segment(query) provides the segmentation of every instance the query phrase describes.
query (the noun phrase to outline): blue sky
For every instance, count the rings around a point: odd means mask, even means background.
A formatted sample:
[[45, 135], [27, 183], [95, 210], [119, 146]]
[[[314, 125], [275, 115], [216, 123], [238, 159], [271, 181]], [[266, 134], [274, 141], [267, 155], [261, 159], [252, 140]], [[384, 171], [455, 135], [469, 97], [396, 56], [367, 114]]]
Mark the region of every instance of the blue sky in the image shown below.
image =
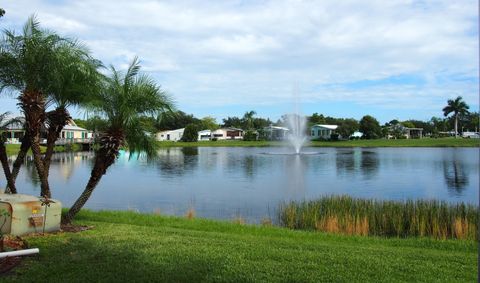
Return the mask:
[[[337, 117], [352, 117], [358, 119], [367, 114], [377, 117], [382, 123], [394, 119], [427, 119], [442, 115], [441, 109], [448, 99], [461, 95], [475, 112], [479, 109], [478, 30], [478, 1], [411, 1], [407, 0], [373, 1], [154, 1], [85, 0], [79, 1], [17, 0], [4, 1], [0, 4], [7, 12], [0, 22], [2, 28], [19, 30], [29, 15], [35, 13], [43, 26], [82, 41], [91, 49], [93, 55], [107, 64], [124, 69], [136, 54], [141, 60], [144, 71], [152, 75], [174, 98], [178, 109], [199, 117], [212, 116], [219, 122], [227, 116], [242, 116], [245, 111], [254, 110], [261, 116], [275, 120], [294, 109], [294, 85], [304, 114], [309, 115], [315, 112]], [[1, 96], [0, 111], [18, 112], [15, 100]], [[82, 113], [72, 109], [75, 116], [82, 117]]]

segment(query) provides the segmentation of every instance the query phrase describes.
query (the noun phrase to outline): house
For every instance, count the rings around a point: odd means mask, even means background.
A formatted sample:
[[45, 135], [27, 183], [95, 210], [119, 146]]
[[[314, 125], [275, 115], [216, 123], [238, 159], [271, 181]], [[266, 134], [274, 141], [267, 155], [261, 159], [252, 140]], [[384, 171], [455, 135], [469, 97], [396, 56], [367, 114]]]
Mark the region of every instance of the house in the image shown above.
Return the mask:
[[324, 125], [316, 124], [318, 125], [313, 125], [311, 128], [311, 139], [330, 139], [332, 134], [336, 132], [335, 131], [338, 127], [338, 125]]
[[156, 135], [156, 139], [159, 141], [180, 141], [183, 136], [183, 135], [185, 128], [181, 128], [179, 129], [162, 131], [157, 133]]
[[[6, 133], [5, 131], [6, 137], [6, 143], [9, 144], [20, 144], [25, 132], [23, 125], [25, 120], [24, 117], [16, 117], [16, 119], [20, 122], [11, 124], [7, 127]], [[10, 120], [14, 118], [13, 116], [10, 116], [6, 118], [6, 120]]]
[[58, 144], [72, 142], [78, 142], [93, 138], [93, 133], [88, 131], [85, 129], [77, 126], [73, 120], [70, 120], [68, 124], [62, 130], [56, 143]]
[[211, 134], [212, 134], [211, 130], [203, 130], [198, 132], [198, 141], [207, 141], [211, 139]]
[[284, 127], [270, 125], [270, 126], [263, 128], [264, 134], [265, 132], [265, 137], [269, 140], [284, 140], [288, 138], [289, 129]]
[[423, 136], [423, 128], [411, 128], [405, 127], [404, 129], [405, 133], [404, 136], [408, 139], [413, 139], [417, 138], [421, 139]]
[[213, 132], [213, 137], [219, 140], [228, 140], [226, 139], [236, 140], [243, 139], [244, 131], [238, 128], [234, 128], [230, 127], [232, 128], [222, 128], [218, 129]]
[[[63, 129], [60, 134], [55, 144], [62, 145], [68, 143], [89, 143], [93, 138], [93, 133], [88, 131], [85, 129], [77, 126], [73, 120], [69, 120], [67, 125]], [[19, 122], [21, 123], [16, 123], [9, 126], [7, 132], [7, 139], [6, 143], [13, 144], [17, 144], [21, 143], [21, 139], [24, 135], [25, 131], [23, 127], [23, 122]], [[45, 145], [46, 141], [47, 129], [43, 126], [41, 133], [41, 138], [40, 143]], [[23, 117], [16, 118], [21, 121], [25, 121]]]

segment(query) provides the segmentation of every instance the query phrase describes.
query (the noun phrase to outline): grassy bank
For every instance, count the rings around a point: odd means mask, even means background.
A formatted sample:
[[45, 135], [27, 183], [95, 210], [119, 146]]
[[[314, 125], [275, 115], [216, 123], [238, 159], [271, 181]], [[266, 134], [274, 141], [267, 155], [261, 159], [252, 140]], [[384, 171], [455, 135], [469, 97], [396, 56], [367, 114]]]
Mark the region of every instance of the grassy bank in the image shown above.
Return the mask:
[[300, 202], [292, 202], [282, 205], [279, 210], [279, 218], [282, 225], [294, 229], [302, 229], [323, 231], [335, 233], [397, 237], [422, 236], [433, 237], [439, 239], [447, 239], [452, 238], [478, 240], [478, 219], [479, 211], [478, 206], [461, 204], [450, 204], [435, 200], [395, 201], [389, 201], [358, 199], [347, 196], [327, 196], [317, 200]]
[[[416, 139], [388, 140], [384, 139], [372, 140], [330, 141], [315, 141], [307, 142], [306, 146], [321, 147], [480, 147], [480, 139], [446, 138], [425, 138], [423, 139]], [[211, 141], [189, 142], [159, 142], [160, 147], [256, 147], [279, 146], [285, 146], [287, 142], [261, 141], [244, 141], [240, 140], [236, 141], [225, 140], [223, 141]]]
[[40, 255], [28, 259], [11, 275], [2, 278], [4, 282], [99, 282], [221, 282], [332, 282], [431, 281], [474, 282], [477, 276], [477, 246], [475, 241], [450, 240], [442, 241], [424, 238], [410, 238], [406, 239], [348, 236], [290, 230], [283, 228], [250, 226], [200, 219], [187, 219], [138, 214], [131, 212], [81, 212], [76, 224], [93, 225], [95, 229], [78, 233], [62, 233], [40, 237], [26, 237], [31, 246], [40, 248]]
[[[81, 145], [77, 144], [73, 144], [68, 147], [62, 146], [55, 146], [54, 149], [55, 152], [77, 151], [81, 150]], [[16, 155], [20, 149], [20, 144], [7, 144], [6, 147], [7, 155]], [[42, 153], [43, 153], [47, 150], [45, 146], [41, 146], [40, 148]], [[28, 154], [31, 154], [31, 150], [29, 150]]]

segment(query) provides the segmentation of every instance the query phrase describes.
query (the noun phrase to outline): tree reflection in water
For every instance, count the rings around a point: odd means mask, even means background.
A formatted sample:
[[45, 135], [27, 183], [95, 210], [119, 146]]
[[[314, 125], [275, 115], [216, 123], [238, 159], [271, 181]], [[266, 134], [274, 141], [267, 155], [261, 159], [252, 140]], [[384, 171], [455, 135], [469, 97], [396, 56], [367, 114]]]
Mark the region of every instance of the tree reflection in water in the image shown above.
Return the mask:
[[443, 170], [445, 182], [449, 189], [453, 190], [455, 193], [460, 194], [466, 187], [469, 183], [468, 175], [466, 174], [465, 169], [462, 163], [457, 160], [453, 160], [449, 162], [447, 161], [443, 161]]

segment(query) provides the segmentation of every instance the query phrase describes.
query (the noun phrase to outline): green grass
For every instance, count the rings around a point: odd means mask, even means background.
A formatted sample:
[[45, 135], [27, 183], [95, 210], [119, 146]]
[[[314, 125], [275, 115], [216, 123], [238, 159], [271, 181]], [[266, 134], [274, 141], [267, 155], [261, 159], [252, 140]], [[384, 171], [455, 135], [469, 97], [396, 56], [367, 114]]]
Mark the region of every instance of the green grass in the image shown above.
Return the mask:
[[41, 250], [38, 256], [27, 258], [14, 273], [1, 279], [5, 282], [253, 282], [381, 282], [387, 281], [402, 282], [420, 281], [425, 282], [475, 282], [477, 275], [477, 245], [475, 241], [452, 240], [443, 241], [424, 238], [390, 238], [346, 236], [323, 233], [291, 230], [283, 228], [242, 225], [201, 219], [188, 219], [138, 214], [131, 212], [93, 212], [85, 211], [80, 213], [76, 224], [93, 225], [95, 229], [79, 233], [62, 233], [40, 237], [25, 237], [32, 247], [37, 247]]
[[[306, 146], [321, 147], [480, 147], [480, 139], [446, 138], [425, 138], [423, 139], [414, 139], [388, 140], [384, 139], [372, 140], [330, 141], [312, 141], [307, 143]], [[211, 141], [189, 142], [159, 142], [160, 147], [256, 147], [279, 146], [285, 146], [287, 142], [265, 141], [245, 141], [239, 140], [235, 141], [225, 140], [220, 141]]]
[[369, 235], [396, 237], [423, 236], [445, 239], [451, 238], [477, 240], [478, 234], [479, 207], [474, 205], [456, 204], [449, 204], [443, 201], [431, 200], [418, 200], [396, 201], [361, 199], [353, 198], [349, 196], [326, 196], [317, 200], [286, 203], [280, 206], [279, 217], [281, 225], [295, 229], [315, 230], [346, 234]]
[[[73, 144], [70, 148], [66, 148], [65, 146], [55, 146], [54, 149], [55, 152], [76, 151], [82, 150], [81, 149], [81, 145], [77, 144]], [[20, 144], [8, 144], [7, 143], [6, 148], [7, 155], [16, 155], [20, 149]], [[41, 146], [40, 148], [42, 153], [46, 152], [46, 148], [45, 146]], [[28, 152], [29, 156], [31, 154], [31, 150], [29, 150]]]

